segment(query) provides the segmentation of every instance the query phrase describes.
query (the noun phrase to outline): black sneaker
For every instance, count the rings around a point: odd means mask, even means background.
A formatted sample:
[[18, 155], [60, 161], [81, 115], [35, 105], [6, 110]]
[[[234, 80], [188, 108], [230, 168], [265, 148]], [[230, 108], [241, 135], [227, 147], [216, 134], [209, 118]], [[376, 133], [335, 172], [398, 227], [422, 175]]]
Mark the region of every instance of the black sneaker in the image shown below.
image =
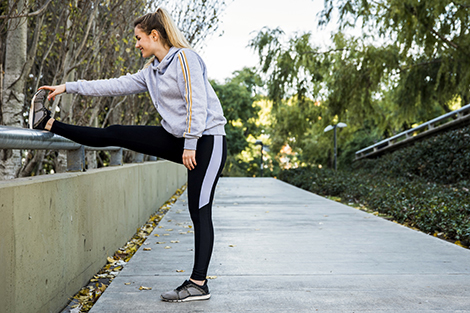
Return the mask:
[[30, 129], [37, 129], [44, 130], [47, 123], [50, 118], [51, 112], [45, 108], [44, 104], [47, 95], [47, 91], [43, 89], [37, 91], [33, 97], [31, 102], [31, 106], [29, 116], [29, 120], [28, 124]]
[[203, 286], [200, 286], [194, 283], [187, 279], [183, 284], [172, 291], [167, 292], [162, 294], [161, 297], [163, 301], [174, 302], [181, 302], [201, 300], [208, 300], [211, 296], [207, 284], [207, 279]]

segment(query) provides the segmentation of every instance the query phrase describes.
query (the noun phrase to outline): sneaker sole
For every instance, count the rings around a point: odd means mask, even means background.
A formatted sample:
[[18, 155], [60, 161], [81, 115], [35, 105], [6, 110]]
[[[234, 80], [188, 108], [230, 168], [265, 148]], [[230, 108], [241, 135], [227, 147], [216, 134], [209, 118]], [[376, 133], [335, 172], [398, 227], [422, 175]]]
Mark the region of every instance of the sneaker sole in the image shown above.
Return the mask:
[[30, 109], [28, 122], [29, 126], [30, 129], [34, 129], [34, 116], [35, 110], [34, 112], [35, 105], [35, 101], [37, 96], [40, 92], [41, 91], [37, 91], [33, 97], [31, 101], [31, 104]]
[[194, 296], [190, 296], [183, 299], [177, 300], [166, 299], [162, 297], [160, 298], [164, 301], [169, 302], [184, 302], [195, 301], [204, 300], [208, 300], [211, 296], [209, 293], [208, 295]]

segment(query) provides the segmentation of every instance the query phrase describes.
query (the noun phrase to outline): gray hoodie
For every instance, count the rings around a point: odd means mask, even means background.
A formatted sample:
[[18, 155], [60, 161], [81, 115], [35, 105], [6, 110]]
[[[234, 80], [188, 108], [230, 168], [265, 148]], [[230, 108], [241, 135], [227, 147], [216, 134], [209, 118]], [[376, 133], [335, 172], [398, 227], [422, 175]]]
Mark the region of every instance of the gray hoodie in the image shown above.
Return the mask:
[[219, 99], [208, 81], [206, 67], [203, 61], [197, 53], [190, 49], [180, 49], [172, 47], [161, 63], [156, 58], [149, 66], [134, 74], [128, 74], [118, 78], [103, 80], [70, 82], [66, 82], [66, 92], [89, 96], [117, 96], [134, 94], [148, 91], [155, 107], [162, 117], [161, 124], [166, 131], [179, 138], [185, 137], [184, 149], [196, 150], [197, 140], [203, 135], [225, 135], [224, 126], [226, 122]]

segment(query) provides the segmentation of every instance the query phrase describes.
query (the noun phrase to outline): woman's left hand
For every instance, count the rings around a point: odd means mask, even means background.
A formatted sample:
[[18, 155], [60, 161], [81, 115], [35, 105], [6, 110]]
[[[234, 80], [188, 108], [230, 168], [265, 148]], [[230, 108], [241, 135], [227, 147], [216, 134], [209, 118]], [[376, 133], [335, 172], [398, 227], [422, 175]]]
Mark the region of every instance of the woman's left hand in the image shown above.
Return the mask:
[[187, 150], [185, 149], [183, 153], [183, 155], [182, 160], [185, 167], [190, 170], [193, 170], [197, 164], [196, 161], [196, 150]]

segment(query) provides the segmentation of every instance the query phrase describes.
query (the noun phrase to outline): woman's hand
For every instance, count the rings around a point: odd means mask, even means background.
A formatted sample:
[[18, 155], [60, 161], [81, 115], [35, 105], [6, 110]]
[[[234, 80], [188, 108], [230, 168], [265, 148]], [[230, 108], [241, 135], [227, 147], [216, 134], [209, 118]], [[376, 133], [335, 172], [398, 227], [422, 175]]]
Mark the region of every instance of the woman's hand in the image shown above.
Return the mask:
[[196, 161], [196, 150], [187, 150], [185, 149], [183, 153], [183, 155], [182, 160], [185, 167], [190, 170], [193, 170], [197, 164]]
[[66, 90], [66, 85], [64, 84], [60, 85], [54, 86], [43, 86], [38, 89], [43, 89], [51, 91], [48, 96], [48, 100], [52, 99], [55, 100], [55, 97], [60, 94], [65, 92]]

